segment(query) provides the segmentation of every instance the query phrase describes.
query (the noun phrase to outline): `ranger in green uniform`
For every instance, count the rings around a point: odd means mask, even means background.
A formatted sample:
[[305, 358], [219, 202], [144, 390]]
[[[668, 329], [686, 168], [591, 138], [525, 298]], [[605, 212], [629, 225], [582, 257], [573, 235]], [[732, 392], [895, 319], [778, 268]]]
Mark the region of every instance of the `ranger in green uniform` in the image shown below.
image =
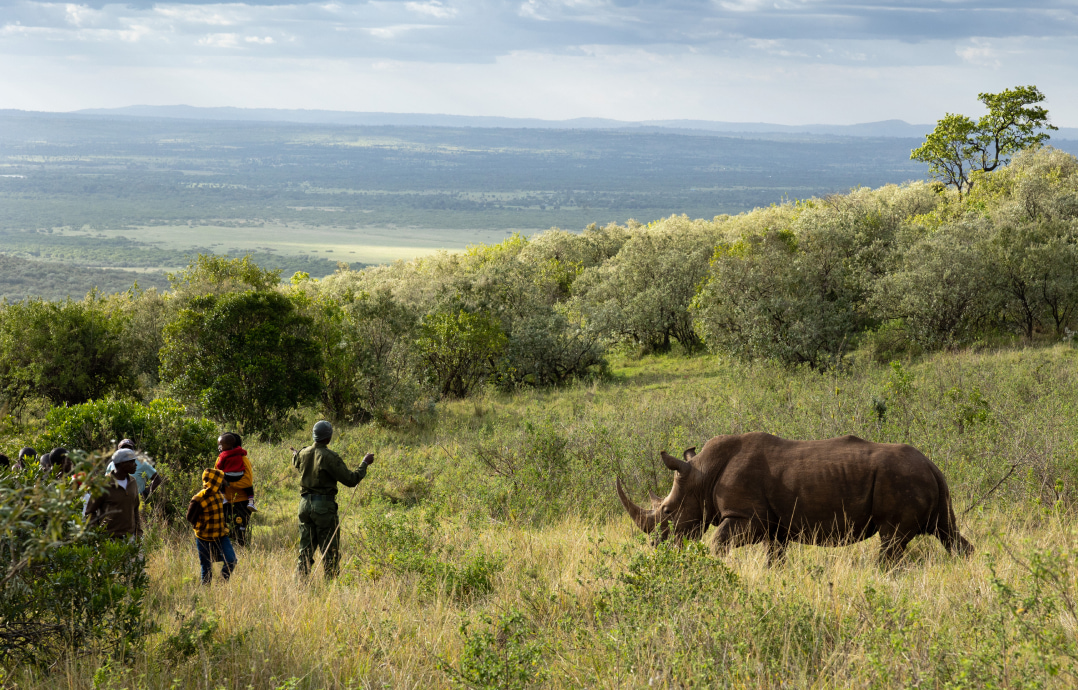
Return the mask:
[[302, 578], [307, 576], [314, 560], [315, 548], [321, 550], [326, 579], [336, 577], [339, 560], [339, 523], [336, 499], [338, 482], [353, 488], [365, 477], [368, 466], [374, 462], [374, 453], [368, 453], [357, 470], [350, 472], [341, 457], [327, 447], [332, 437], [333, 429], [328, 421], [319, 421], [314, 425], [313, 432], [314, 445], [296, 451], [293, 447], [293, 466], [301, 472], [301, 498], [299, 512], [301, 539], [297, 570]]

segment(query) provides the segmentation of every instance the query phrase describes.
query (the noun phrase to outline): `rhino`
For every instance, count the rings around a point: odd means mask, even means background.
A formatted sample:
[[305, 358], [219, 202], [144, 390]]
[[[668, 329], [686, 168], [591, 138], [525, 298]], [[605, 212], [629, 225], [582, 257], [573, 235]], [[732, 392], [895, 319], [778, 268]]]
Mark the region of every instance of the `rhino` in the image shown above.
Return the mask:
[[852, 435], [823, 440], [789, 440], [765, 433], [715, 436], [696, 454], [695, 448], [686, 449], [681, 460], [661, 451], [663, 463], [676, 473], [670, 494], [662, 500], [649, 492], [651, 509], [640, 508], [627, 496], [619, 477], [615, 483], [619, 498], [636, 525], [659, 541], [669, 538], [700, 539], [709, 527], [715, 527], [709, 538], [712, 554], [721, 557], [737, 546], [767, 542], [769, 565], [781, 560], [788, 542], [830, 546], [848, 545], [880, 534], [880, 563], [894, 563], [901, 558], [908, 543], [917, 535], [934, 534], [948, 551], [969, 557], [974, 548], [958, 531], [947, 482], [934, 463], [910, 445], [869, 442]]

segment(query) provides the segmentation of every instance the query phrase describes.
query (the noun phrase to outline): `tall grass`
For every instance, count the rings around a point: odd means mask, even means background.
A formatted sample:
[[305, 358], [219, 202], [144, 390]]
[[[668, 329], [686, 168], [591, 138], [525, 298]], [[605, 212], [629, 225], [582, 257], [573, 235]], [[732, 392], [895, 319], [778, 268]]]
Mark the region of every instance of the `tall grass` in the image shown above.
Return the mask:
[[[19, 669], [3, 682], [17, 687], [259, 687], [743, 687], [1072, 687], [1078, 680], [1075, 599], [1078, 595], [1078, 543], [1072, 511], [1076, 481], [1078, 352], [1060, 348], [942, 355], [917, 364], [829, 374], [733, 364], [717, 358], [627, 360], [615, 366], [616, 380], [556, 391], [497, 394], [445, 405], [429, 427], [345, 429], [333, 443], [352, 465], [369, 449], [378, 459], [358, 491], [341, 491], [344, 567], [336, 582], [294, 579], [298, 485], [284, 447], [252, 445], [260, 507], [253, 541], [231, 582], [200, 588], [191, 534], [157, 522], [147, 542], [153, 591], [146, 608], [155, 626], [128, 656], [70, 658], [54, 669]], [[794, 438], [819, 438], [854, 433], [870, 440], [911, 442], [935, 461], [949, 479], [961, 528], [978, 550], [971, 560], [950, 558], [933, 538], [916, 539], [905, 562], [891, 571], [877, 567], [877, 539], [846, 548], [793, 547], [784, 565], [768, 570], [762, 546], [740, 548], [721, 562], [696, 547], [651, 549], [624, 515], [611, 486], [620, 475], [639, 499], [647, 488], [665, 494], [671, 479], [657, 452], [698, 445], [712, 435], [756, 430]]]

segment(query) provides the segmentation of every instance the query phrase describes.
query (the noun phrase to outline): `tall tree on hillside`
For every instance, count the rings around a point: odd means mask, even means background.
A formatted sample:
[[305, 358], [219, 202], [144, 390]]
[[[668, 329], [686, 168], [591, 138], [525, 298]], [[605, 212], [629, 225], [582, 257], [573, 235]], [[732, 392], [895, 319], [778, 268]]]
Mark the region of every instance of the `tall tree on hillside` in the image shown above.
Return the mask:
[[164, 346], [160, 352], [161, 378], [178, 397], [201, 408], [211, 419], [234, 427], [242, 433], [259, 432], [263, 438], [274, 439], [297, 406], [316, 399], [321, 387], [318, 372], [322, 365], [321, 352], [309, 334], [313, 320], [299, 312], [287, 297], [275, 291], [250, 290], [219, 295], [203, 295], [190, 300], [164, 328]]
[[991, 171], [1008, 161], [1011, 155], [1026, 148], [1043, 143], [1050, 138], [1046, 130], [1058, 129], [1048, 123], [1048, 110], [1039, 104], [1046, 99], [1035, 85], [1008, 88], [998, 94], [982, 93], [977, 97], [988, 109], [988, 113], [975, 121], [965, 115], [948, 113], [927, 136], [924, 144], [911, 152], [911, 159], [928, 163], [931, 174], [946, 184], [954, 186], [960, 195], [972, 189], [976, 174]]

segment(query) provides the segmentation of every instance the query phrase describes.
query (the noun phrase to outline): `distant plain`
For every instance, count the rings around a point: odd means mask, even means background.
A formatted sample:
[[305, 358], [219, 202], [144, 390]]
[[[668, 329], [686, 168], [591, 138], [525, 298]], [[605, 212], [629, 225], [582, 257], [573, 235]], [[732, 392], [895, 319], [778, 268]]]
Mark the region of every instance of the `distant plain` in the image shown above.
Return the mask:
[[[792, 200], [925, 178], [925, 167], [909, 160], [909, 151], [920, 143], [916, 138], [795, 133], [739, 133], [676, 129], [548, 129], [318, 124], [222, 121], [0, 111], [0, 253], [29, 262], [45, 261], [72, 266], [162, 272], [184, 266], [198, 253], [250, 254], [260, 264], [280, 269], [285, 279], [297, 270], [325, 276], [344, 262], [356, 267], [497, 242], [517, 231], [526, 235], [555, 227], [577, 232], [592, 223], [648, 222], [677, 213], [705, 219]], [[94, 285], [75, 271], [69, 283], [73, 298]], [[1078, 140], [1059, 140], [1052, 144], [1078, 153]], [[23, 284], [17, 294], [32, 294], [34, 286]]]

